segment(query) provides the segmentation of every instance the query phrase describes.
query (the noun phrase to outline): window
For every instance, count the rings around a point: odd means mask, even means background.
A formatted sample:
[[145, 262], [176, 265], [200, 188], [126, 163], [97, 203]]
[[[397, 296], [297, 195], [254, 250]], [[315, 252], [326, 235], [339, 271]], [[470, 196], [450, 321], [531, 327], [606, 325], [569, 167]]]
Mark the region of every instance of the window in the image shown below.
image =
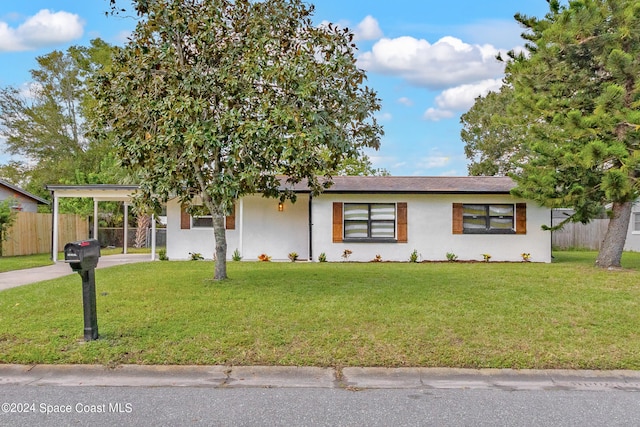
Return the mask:
[[[191, 216], [187, 211], [186, 206], [181, 206], [180, 215], [180, 229], [185, 230], [193, 228], [213, 228], [213, 220], [211, 215], [197, 215]], [[235, 230], [235, 206], [234, 204], [231, 214], [225, 217], [225, 228], [228, 230]]]
[[344, 203], [344, 240], [356, 239], [389, 240], [395, 239], [396, 235], [396, 205], [393, 203]]
[[213, 223], [212, 216], [210, 215], [203, 215], [199, 216], [192, 216], [192, 228], [211, 228], [213, 227]]
[[508, 234], [515, 233], [514, 224], [514, 205], [508, 204], [497, 204], [493, 205], [475, 204], [463, 204], [462, 208], [463, 218], [463, 232], [471, 234], [475, 233], [480, 234], [492, 233], [499, 234]]
[[634, 213], [633, 216], [633, 232], [637, 234], [640, 234], [640, 213]]

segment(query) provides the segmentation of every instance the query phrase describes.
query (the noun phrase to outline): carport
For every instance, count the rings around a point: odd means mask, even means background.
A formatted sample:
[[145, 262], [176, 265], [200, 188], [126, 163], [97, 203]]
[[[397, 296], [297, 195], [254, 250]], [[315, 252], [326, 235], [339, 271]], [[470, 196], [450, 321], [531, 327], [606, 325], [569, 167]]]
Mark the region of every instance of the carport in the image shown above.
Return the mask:
[[[124, 202], [124, 239], [123, 250], [126, 255], [127, 251], [128, 223], [128, 208], [132, 201], [133, 195], [138, 189], [138, 185], [93, 184], [95, 185], [48, 185], [47, 188], [51, 192], [53, 203], [53, 211], [52, 220], [53, 224], [51, 253], [53, 262], [57, 262], [58, 233], [59, 198], [92, 198], [94, 203], [93, 222], [93, 236], [98, 236], [98, 203], [101, 201], [119, 201]], [[152, 217], [151, 225], [152, 229], [151, 238], [151, 260], [155, 260], [156, 248], [156, 234], [155, 217]]]

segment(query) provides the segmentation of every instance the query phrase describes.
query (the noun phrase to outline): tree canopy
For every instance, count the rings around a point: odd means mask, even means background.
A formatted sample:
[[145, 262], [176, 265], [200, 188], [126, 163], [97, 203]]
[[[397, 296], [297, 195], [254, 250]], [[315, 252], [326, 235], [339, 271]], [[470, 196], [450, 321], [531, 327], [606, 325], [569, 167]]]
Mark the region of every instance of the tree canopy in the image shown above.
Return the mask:
[[0, 135], [6, 138], [6, 151], [19, 159], [4, 165], [0, 171], [6, 179], [22, 186], [35, 194], [48, 197], [43, 185], [52, 183], [73, 182], [79, 171], [99, 172], [101, 163], [110, 149], [108, 141], [86, 138], [86, 122], [94, 111], [95, 101], [87, 91], [86, 79], [99, 68], [109, 67], [112, 46], [96, 38], [88, 47], [72, 46], [66, 52], [56, 51], [36, 58], [38, 67], [30, 71], [32, 79], [27, 89], [9, 86], [0, 89]]
[[509, 107], [513, 102], [513, 87], [504, 84], [498, 92], [489, 92], [486, 96], [478, 97], [470, 110], [461, 116], [462, 129], [461, 138], [465, 145], [464, 151], [466, 156], [470, 161], [468, 168], [469, 176], [505, 176], [516, 171], [524, 155], [522, 146], [523, 136], [520, 128], [509, 119], [508, 112]]
[[139, 0], [134, 3], [141, 18], [128, 43], [115, 57], [112, 69], [97, 79], [95, 93], [100, 102], [96, 125], [97, 131], [112, 132], [116, 137], [117, 151], [124, 165], [136, 173], [141, 183], [140, 197], [148, 203], [158, 203], [174, 196], [193, 209], [194, 196], [200, 196], [213, 218], [216, 252], [215, 279], [226, 279], [226, 241], [224, 219], [237, 199], [248, 194], [261, 193], [266, 196], [295, 200], [295, 194], [287, 188], [304, 180], [314, 194], [330, 185], [330, 179], [344, 159], [358, 157], [364, 147], [378, 148], [382, 130], [372, 114], [380, 108], [376, 93], [363, 85], [366, 75], [356, 65], [351, 32], [332, 25], [317, 27], [311, 21], [313, 8], [300, 0], [267, 0], [258, 2], [247, 0]]
[[[619, 266], [629, 221], [632, 203], [639, 195], [640, 146], [640, 2], [629, 0], [573, 0], [563, 7], [558, 0], [551, 0], [549, 13], [542, 19], [517, 14], [516, 19], [526, 30], [523, 36], [527, 41], [527, 53], [511, 53], [506, 68], [505, 89], [498, 95], [480, 100], [467, 116], [470, 120], [465, 130], [478, 129], [485, 147], [470, 138], [467, 146], [471, 155], [477, 156], [476, 148], [480, 147], [482, 158], [497, 161], [504, 170], [509, 170], [517, 184], [516, 195], [536, 201], [548, 207], [574, 208], [575, 212], [570, 221], [588, 222], [606, 207], [610, 209], [610, 224], [596, 263], [602, 267]], [[494, 106], [504, 117], [496, 120], [486, 117]], [[508, 128], [503, 147], [496, 144], [506, 124]], [[515, 150], [517, 164], [510, 163]], [[473, 118], [477, 110], [481, 112], [481, 118]], [[507, 102], [506, 111], [503, 107], [501, 101]]]

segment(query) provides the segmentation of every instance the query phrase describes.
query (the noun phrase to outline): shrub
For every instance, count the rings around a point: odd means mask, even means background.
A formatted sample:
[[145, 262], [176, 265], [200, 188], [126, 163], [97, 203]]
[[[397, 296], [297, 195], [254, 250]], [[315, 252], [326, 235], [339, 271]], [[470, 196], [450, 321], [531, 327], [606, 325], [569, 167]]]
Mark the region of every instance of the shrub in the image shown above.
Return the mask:
[[191, 253], [190, 251], [189, 255], [191, 256], [191, 260], [193, 261], [202, 260], [205, 258], [200, 254], [202, 253]]
[[482, 254], [484, 261], [485, 262], [490, 262], [491, 256], [490, 254]]
[[295, 251], [288, 254], [288, 258], [289, 258], [291, 262], [295, 262], [298, 258], [299, 255], [298, 255]]
[[266, 255], [268, 254], [263, 253], [258, 256], [258, 260], [263, 262], [267, 262], [271, 261], [271, 256]]
[[162, 261], [165, 261], [169, 260], [169, 259], [166, 254], [166, 249], [160, 249], [158, 252], [159, 259]]
[[382, 262], [382, 258], [380, 254], [376, 254], [376, 256], [370, 261], [373, 262]]
[[446, 255], [447, 260], [450, 262], [454, 262], [458, 260], [458, 256], [454, 253], [451, 252], [447, 252]]
[[353, 252], [351, 250], [347, 249], [345, 249], [341, 257], [346, 261], [350, 258], [349, 257]]
[[417, 263], [419, 255], [416, 249], [415, 248], [411, 254], [410, 253], [409, 261], [413, 263]]
[[235, 250], [232, 255], [232, 260], [235, 261], [241, 261], [242, 257], [238, 249], [235, 249]]
[[524, 262], [530, 262], [531, 255], [529, 254], [531, 253], [522, 253], [521, 255], [523, 263]]
[[318, 261], [321, 262], [327, 262], [327, 258], [325, 253], [323, 251], [318, 257]]

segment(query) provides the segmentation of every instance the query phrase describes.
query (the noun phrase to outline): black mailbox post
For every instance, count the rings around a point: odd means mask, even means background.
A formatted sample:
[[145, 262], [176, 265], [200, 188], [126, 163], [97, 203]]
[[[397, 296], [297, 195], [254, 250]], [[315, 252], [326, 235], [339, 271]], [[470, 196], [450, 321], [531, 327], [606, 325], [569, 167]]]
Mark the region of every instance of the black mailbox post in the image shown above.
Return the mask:
[[97, 340], [98, 334], [95, 282], [95, 269], [97, 266], [100, 255], [100, 246], [98, 240], [93, 239], [67, 243], [64, 248], [65, 262], [70, 264], [72, 270], [79, 273], [82, 279], [84, 322], [84, 337], [85, 341]]

